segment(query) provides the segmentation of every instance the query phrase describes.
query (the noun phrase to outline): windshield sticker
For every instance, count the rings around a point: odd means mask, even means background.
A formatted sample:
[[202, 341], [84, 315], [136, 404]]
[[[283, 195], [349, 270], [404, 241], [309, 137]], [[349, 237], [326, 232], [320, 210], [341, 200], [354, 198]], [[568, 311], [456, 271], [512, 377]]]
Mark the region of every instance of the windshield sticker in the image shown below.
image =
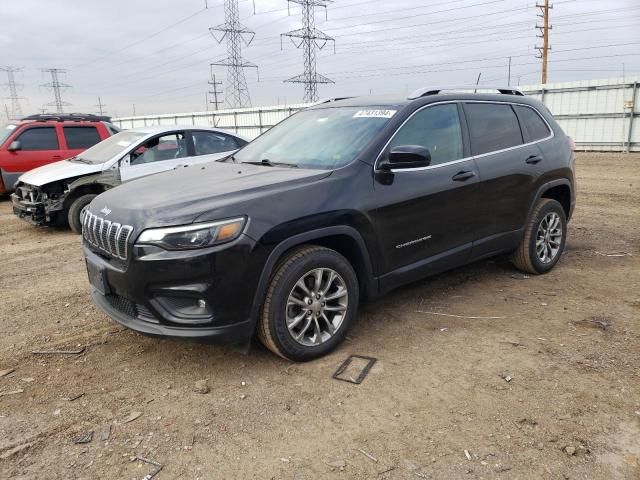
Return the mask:
[[12, 130], [16, 128], [18, 126], [11, 124], [9, 125], [8, 125], [5, 127], [9, 130]]
[[353, 118], [390, 118], [398, 111], [394, 110], [360, 110], [354, 114]]
[[128, 141], [120, 141], [116, 144], [123, 147], [127, 147], [131, 145], [132, 142]]

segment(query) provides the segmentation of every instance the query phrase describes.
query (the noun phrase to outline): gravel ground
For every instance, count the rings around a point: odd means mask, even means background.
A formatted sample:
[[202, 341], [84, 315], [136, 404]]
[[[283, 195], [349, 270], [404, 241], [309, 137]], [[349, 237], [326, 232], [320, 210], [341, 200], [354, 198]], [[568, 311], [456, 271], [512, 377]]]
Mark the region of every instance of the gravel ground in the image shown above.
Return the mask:
[[[330, 356], [307, 364], [290, 364], [257, 346], [246, 355], [225, 347], [146, 338], [118, 326], [92, 306], [78, 237], [66, 230], [35, 228], [12, 216], [9, 200], [0, 200], [0, 478], [31, 479], [141, 478], [158, 468], [137, 458], [142, 457], [164, 465], [156, 479], [345, 479], [485, 478], [586, 479], [640, 479], [640, 198], [639, 155], [579, 154], [577, 165], [579, 185], [578, 202], [563, 258], [551, 274], [535, 277], [520, 276], [504, 258], [484, 261], [404, 287], [363, 308], [346, 342]], [[379, 360], [360, 386], [332, 380], [332, 373], [349, 354], [373, 355]], [[85, 347], [78, 355], [34, 355], [31, 350], [72, 349]], [[209, 393], [195, 391], [199, 380], [206, 381]], [[89, 443], [75, 443], [87, 432], [94, 432]], [[434, 313], [483, 317], [474, 319], [440, 315]]]

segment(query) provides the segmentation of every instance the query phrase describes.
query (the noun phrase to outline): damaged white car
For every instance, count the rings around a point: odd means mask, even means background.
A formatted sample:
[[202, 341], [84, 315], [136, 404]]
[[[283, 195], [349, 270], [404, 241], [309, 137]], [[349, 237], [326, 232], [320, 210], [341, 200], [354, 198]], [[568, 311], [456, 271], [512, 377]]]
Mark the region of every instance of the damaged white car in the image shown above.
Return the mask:
[[97, 195], [126, 181], [156, 173], [225, 158], [249, 142], [245, 139], [213, 128], [196, 127], [156, 126], [130, 129], [119, 133], [86, 150], [77, 156], [32, 170], [19, 177], [12, 199], [14, 214], [36, 225], [58, 225], [67, 223], [75, 233], [81, 233], [80, 215], [82, 211]]

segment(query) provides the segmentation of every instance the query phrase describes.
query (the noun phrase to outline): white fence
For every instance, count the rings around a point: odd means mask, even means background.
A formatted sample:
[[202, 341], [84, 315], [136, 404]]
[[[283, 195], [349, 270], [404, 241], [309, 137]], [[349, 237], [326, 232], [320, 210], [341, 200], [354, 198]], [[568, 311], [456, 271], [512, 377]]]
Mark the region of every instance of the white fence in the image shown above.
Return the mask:
[[[640, 77], [631, 77], [624, 79], [620, 78], [547, 84], [518, 87], [526, 94], [537, 98], [546, 104], [567, 134], [571, 136], [580, 150], [607, 151], [640, 151], [640, 127], [634, 119], [639, 116], [638, 87]], [[117, 118], [112, 121], [123, 129], [149, 125], [168, 125], [172, 124], [207, 125], [235, 132], [252, 139], [293, 113], [310, 104], [295, 104], [293, 105], [245, 108], [202, 112], [194, 112]]]

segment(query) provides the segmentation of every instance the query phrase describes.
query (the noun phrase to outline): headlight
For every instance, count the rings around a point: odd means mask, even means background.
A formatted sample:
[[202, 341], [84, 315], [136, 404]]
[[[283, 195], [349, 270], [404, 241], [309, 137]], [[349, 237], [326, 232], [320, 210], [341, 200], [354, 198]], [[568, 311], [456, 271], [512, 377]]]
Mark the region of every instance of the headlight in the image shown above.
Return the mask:
[[212, 246], [232, 241], [237, 238], [241, 234], [246, 223], [246, 218], [236, 218], [228, 220], [175, 227], [149, 229], [142, 232], [138, 238], [136, 244], [147, 244], [156, 245], [168, 250], [179, 250], [194, 249]]

